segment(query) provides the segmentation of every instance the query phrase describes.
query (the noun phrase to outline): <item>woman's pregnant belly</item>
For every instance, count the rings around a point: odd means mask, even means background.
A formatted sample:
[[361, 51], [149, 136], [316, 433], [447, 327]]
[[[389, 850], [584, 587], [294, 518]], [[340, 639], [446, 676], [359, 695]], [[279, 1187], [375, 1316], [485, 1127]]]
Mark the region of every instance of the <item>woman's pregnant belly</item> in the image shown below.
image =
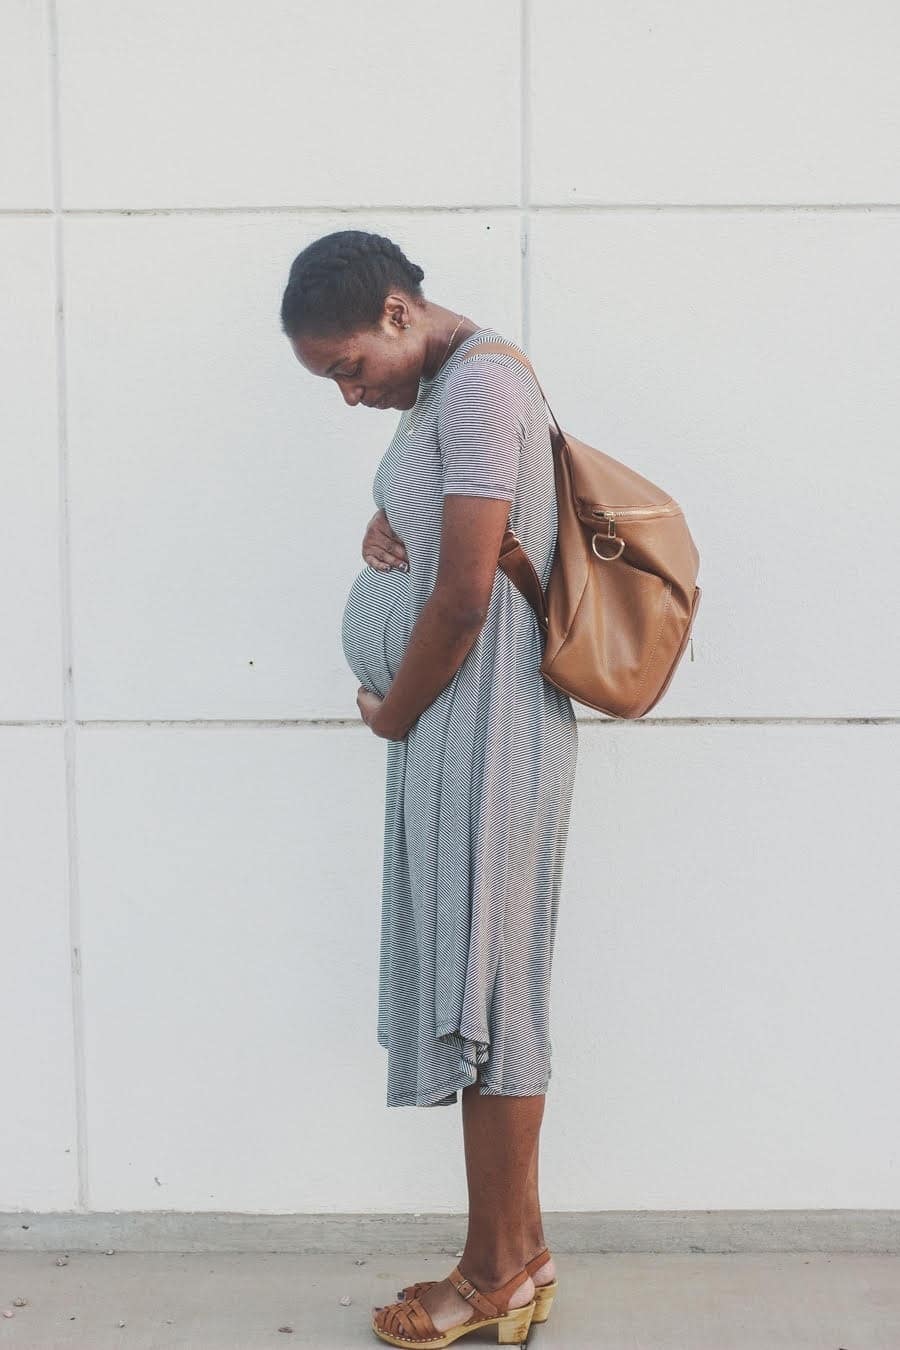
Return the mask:
[[384, 697], [400, 663], [408, 640], [409, 599], [410, 581], [409, 574], [398, 568], [381, 571], [366, 565], [354, 580], [346, 601], [342, 621], [342, 643], [346, 661], [361, 685]]

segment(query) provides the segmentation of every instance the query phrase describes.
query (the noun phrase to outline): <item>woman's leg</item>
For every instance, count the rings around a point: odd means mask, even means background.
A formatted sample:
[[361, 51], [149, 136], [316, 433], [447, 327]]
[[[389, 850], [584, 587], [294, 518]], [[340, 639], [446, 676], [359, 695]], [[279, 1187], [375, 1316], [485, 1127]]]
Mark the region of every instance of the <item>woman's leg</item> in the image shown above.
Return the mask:
[[[539, 1197], [539, 1153], [540, 1141], [539, 1136], [536, 1141], [528, 1178], [523, 1221], [525, 1260], [530, 1260], [544, 1250], [547, 1244], [543, 1228], [541, 1207]], [[556, 1276], [555, 1264], [552, 1257], [539, 1268], [532, 1272], [536, 1285], [551, 1283]]]
[[538, 1254], [545, 1245], [539, 1196], [538, 1170], [539, 1166], [539, 1147], [540, 1141], [539, 1136], [535, 1144], [528, 1175], [523, 1218], [524, 1242], [527, 1260]]
[[469, 1201], [468, 1232], [460, 1266], [481, 1287], [497, 1287], [509, 1280], [534, 1252], [525, 1250], [532, 1237], [533, 1215], [530, 1201], [529, 1176], [533, 1173], [545, 1103], [543, 1094], [527, 1097], [479, 1095], [477, 1082], [462, 1091], [462, 1113]]
[[[536, 1154], [545, 1101], [544, 1095], [521, 1097], [479, 1094], [477, 1082], [462, 1090], [462, 1115], [469, 1202], [468, 1231], [463, 1254], [458, 1263], [463, 1273], [485, 1292], [503, 1285], [522, 1269], [526, 1260], [535, 1254], [532, 1235], [541, 1225], [529, 1211], [529, 1175], [534, 1174], [533, 1193], [536, 1199]], [[420, 1296], [438, 1330], [447, 1330], [469, 1319], [473, 1309], [448, 1280], [442, 1278]], [[534, 1298], [534, 1284], [530, 1278], [515, 1291], [509, 1306], [523, 1306]]]

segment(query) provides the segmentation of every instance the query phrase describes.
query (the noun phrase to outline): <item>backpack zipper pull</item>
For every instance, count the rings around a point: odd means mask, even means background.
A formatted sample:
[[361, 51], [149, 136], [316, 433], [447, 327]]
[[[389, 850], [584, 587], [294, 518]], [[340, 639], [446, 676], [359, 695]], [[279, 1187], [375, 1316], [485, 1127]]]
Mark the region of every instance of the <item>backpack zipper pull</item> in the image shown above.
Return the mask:
[[591, 513], [608, 521], [607, 537], [611, 538], [615, 537], [615, 513], [611, 511], [607, 511], [595, 509]]

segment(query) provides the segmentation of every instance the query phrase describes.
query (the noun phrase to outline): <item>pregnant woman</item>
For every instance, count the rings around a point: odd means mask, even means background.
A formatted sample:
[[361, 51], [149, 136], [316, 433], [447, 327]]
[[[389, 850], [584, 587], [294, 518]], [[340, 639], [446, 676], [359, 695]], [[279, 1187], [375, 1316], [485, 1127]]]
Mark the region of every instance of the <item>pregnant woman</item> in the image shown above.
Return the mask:
[[387, 756], [377, 1038], [387, 1053], [387, 1106], [461, 1105], [469, 1204], [467, 1239], [458, 1265], [443, 1279], [418, 1281], [398, 1291], [398, 1301], [373, 1310], [372, 1329], [381, 1340], [410, 1350], [445, 1347], [478, 1327], [496, 1327], [500, 1343], [519, 1343], [532, 1320], [545, 1321], [559, 1284], [545, 1239], [538, 1193], [538, 1144], [552, 1062], [549, 1023], [550, 976], [578, 745], [577, 724], [570, 699], [541, 676], [542, 635], [532, 606], [497, 565], [508, 520], [546, 587], [558, 528], [547, 408], [532, 372], [504, 352], [478, 352], [478, 346], [505, 336], [423, 296], [423, 272], [389, 238], [360, 231], [340, 231], [313, 241], [293, 262], [282, 302], [281, 325], [300, 364], [311, 374], [334, 380], [347, 406], [399, 410], [402, 414], [373, 480], [374, 515], [362, 545], [366, 565], [351, 585], [341, 624], [344, 654], [360, 685], [356, 700], [366, 726], [387, 741]]

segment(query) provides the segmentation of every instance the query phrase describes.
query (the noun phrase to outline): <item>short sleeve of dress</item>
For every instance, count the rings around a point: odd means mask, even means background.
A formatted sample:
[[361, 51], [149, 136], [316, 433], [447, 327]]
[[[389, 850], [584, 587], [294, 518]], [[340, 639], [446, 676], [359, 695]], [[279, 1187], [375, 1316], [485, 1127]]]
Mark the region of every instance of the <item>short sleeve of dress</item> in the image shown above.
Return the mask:
[[511, 502], [515, 499], [521, 452], [526, 433], [528, 403], [523, 380], [498, 362], [475, 358], [463, 362], [451, 373], [443, 392], [437, 420], [438, 440], [443, 470], [443, 495], [456, 494], [501, 498]]

